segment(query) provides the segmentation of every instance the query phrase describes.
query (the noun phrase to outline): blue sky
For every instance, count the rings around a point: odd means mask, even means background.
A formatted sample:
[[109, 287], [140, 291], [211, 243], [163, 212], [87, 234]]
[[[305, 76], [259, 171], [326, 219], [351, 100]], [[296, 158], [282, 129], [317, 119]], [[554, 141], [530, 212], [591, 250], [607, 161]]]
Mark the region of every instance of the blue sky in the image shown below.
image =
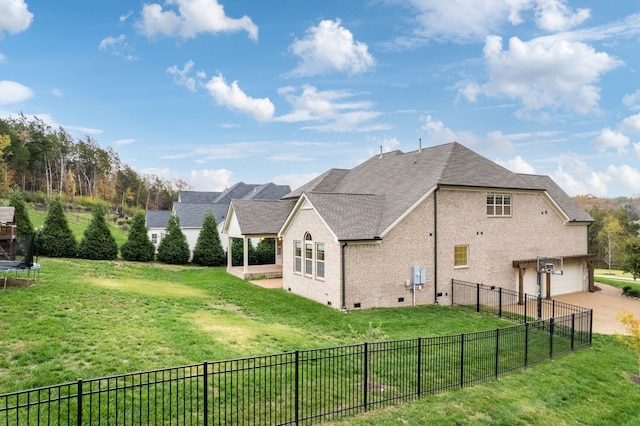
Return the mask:
[[571, 195], [588, 194], [611, 197], [640, 195], [640, 0], [610, 1], [526, 0], [394, 0], [335, 1], [175, 0], [148, 2], [115, 0], [69, 1], [0, 0], [0, 116], [36, 115], [55, 127], [62, 126], [78, 138], [89, 135], [105, 147], [113, 147], [123, 161], [141, 173], [154, 173], [166, 179], [185, 179], [197, 190], [221, 190], [237, 182], [290, 184], [294, 188], [330, 168], [351, 168], [382, 150], [415, 151], [421, 138], [423, 147], [456, 141], [514, 171], [550, 175]]

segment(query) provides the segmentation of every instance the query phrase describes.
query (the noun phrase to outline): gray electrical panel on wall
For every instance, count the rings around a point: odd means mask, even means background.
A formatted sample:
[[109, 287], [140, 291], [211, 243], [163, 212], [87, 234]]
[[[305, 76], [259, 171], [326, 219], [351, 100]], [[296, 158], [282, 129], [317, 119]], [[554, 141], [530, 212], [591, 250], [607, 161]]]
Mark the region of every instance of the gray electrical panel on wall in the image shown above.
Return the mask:
[[415, 285], [421, 285], [426, 284], [426, 270], [421, 268], [418, 266], [413, 266], [412, 271], [412, 284]]

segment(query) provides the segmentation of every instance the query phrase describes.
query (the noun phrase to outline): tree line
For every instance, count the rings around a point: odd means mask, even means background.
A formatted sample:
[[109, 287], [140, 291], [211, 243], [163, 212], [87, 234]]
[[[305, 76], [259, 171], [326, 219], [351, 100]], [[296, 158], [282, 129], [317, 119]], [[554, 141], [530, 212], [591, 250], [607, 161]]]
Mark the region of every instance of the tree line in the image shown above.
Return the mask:
[[640, 205], [640, 198], [619, 197], [610, 199], [586, 195], [573, 198], [595, 221], [589, 227], [589, 250], [591, 254], [595, 254], [597, 266], [608, 269], [621, 269], [626, 272], [632, 273], [635, 277], [640, 278], [640, 215], [638, 209]]
[[[225, 266], [228, 254], [223, 249], [214, 216], [210, 211], [205, 214], [193, 253], [181, 228], [178, 216], [174, 214], [170, 216], [165, 233], [157, 249], [149, 238], [144, 211], [137, 210], [131, 221], [126, 240], [119, 249], [107, 223], [108, 214], [103, 202], [93, 203], [92, 218], [84, 232], [82, 239], [78, 242], [70, 228], [65, 213], [65, 209], [60, 196], [53, 196], [42, 228], [36, 231], [30, 220], [23, 195], [18, 189], [13, 189], [9, 197], [9, 205], [15, 207], [16, 231], [19, 240], [28, 241], [33, 235], [37, 255], [68, 258], [75, 257], [94, 260], [116, 260], [119, 252], [123, 260], [145, 262], [154, 260], [170, 264], [185, 264], [190, 263], [202, 266]], [[255, 250], [250, 242], [248, 247], [250, 264], [271, 264], [275, 262], [275, 238], [261, 240]], [[233, 265], [241, 264], [243, 256], [243, 245], [241, 239], [235, 239], [232, 248]]]
[[0, 120], [0, 195], [6, 196], [15, 185], [23, 192], [36, 194], [37, 201], [45, 203], [58, 193], [72, 202], [93, 205], [89, 200], [102, 200], [113, 206], [132, 211], [137, 208], [150, 209], [170, 209], [179, 192], [190, 189], [190, 185], [182, 180], [167, 180], [153, 174], [140, 174], [128, 165], [123, 163], [116, 152], [111, 148], [102, 148], [95, 139], [88, 135], [80, 139], [75, 139], [61, 126], [55, 130], [38, 117], [29, 118], [22, 114], [18, 116]]

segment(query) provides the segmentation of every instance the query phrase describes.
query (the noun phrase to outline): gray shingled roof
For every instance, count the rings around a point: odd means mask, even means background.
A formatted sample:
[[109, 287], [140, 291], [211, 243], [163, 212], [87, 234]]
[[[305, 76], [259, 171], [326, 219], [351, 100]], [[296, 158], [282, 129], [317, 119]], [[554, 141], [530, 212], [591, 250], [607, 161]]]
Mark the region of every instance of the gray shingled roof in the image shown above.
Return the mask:
[[[458, 186], [506, 189], [546, 190], [572, 221], [593, 221], [591, 217], [579, 208], [575, 202], [547, 176], [515, 174], [458, 143], [454, 142], [407, 153], [396, 151], [376, 156], [350, 170], [331, 170], [286, 196], [304, 193], [327, 223], [340, 239], [367, 239], [380, 236], [386, 229], [422, 197], [437, 186]], [[329, 190], [320, 192], [320, 187]]]
[[149, 228], [166, 228], [171, 214], [171, 210], [146, 210], [146, 226]]
[[257, 185], [240, 199], [247, 200], [253, 199], [254, 200], [274, 200], [279, 199], [292, 191], [289, 185], [277, 185], [273, 183], [268, 183], [261, 185]]
[[228, 206], [232, 199], [240, 199], [250, 192], [253, 189], [260, 185], [250, 184], [246, 184], [243, 182], [239, 182], [222, 192], [219, 196], [214, 199], [213, 203], [218, 203], [225, 204]]
[[212, 203], [218, 196], [222, 193], [220, 192], [194, 191], [180, 191], [178, 198], [178, 202], [191, 203]]
[[350, 170], [344, 169], [330, 169], [297, 189], [283, 196], [283, 199], [297, 199], [304, 193], [313, 192], [328, 193], [333, 192], [336, 186], [342, 179], [346, 175], [350, 172]]
[[254, 235], [277, 234], [281, 228], [296, 202], [295, 200], [233, 200], [231, 204], [243, 235]]
[[228, 205], [216, 204], [182, 203], [174, 203], [173, 207], [173, 211], [179, 218], [181, 228], [201, 228], [206, 212], [211, 211], [213, 214], [217, 224], [223, 223], [228, 210]]

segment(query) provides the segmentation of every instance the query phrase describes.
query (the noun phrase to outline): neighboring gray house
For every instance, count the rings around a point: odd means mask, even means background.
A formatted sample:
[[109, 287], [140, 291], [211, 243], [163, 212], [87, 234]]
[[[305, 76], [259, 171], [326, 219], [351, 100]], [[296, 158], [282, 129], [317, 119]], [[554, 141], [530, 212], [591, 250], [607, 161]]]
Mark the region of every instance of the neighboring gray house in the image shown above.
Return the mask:
[[[232, 201], [224, 226], [229, 237], [277, 236], [282, 252], [282, 268], [283, 288], [332, 307], [345, 309], [402, 306], [436, 303], [451, 303], [452, 279], [484, 283], [531, 294], [536, 294], [536, 260], [538, 256], [564, 258], [564, 275], [549, 277], [542, 293], [546, 296], [593, 289], [593, 256], [588, 254], [588, 225], [594, 221], [549, 177], [514, 173], [454, 142], [407, 153], [396, 151], [377, 155], [350, 170], [332, 169], [284, 197], [268, 216], [264, 204]], [[426, 270], [426, 284], [414, 288], [411, 284], [414, 267]], [[230, 267], [229, 272], [242, 276], [252, 276], [252, 271], [245, 266], [244, 270]], [[273, 226], [279, 223], [281, 228], [276, 233]]]
[[213, 212], [221, 238], [223, 249], [227, 250], [228, 239], [222, 236], [222, 229], [231, 200], [261, 200], [278, 199], [290, 192], [291, 188], [287, 185], [277, 185], [272, 183], [262, 184], [247, 184], [240, 182], [221, 192], [187, 191], [181, 191], [178, 196], [178, 201], [172, 205], [172, 210], [158, 211], [146, 210], [149, 237], [157, 248], [165, 232], [169, 218], [172, 213], [178, 216], [181, 228], [186, 237], [191, 251], [195, 248], [205, 214], [209, 211]]

